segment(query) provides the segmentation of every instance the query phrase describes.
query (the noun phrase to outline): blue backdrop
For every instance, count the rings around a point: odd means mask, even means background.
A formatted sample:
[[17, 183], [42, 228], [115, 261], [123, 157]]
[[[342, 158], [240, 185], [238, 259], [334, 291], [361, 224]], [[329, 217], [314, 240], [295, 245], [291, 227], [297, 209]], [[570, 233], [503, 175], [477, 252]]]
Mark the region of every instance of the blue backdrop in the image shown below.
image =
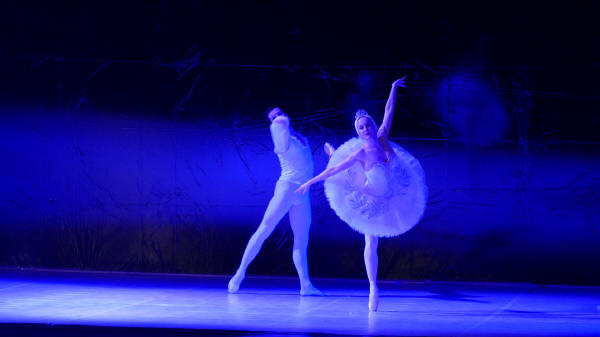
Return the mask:
[[[337, 146], [353, 135], [353, 111], [364, 107], [380, 122], [391, 82], [406, 74], [409, 83], [398, 100], [391, 138], [418, 157], [426, 172], [431, 195], [423, 222], [403, 236], [383, 240], [380, 249], [380, 278], [509, 281], [599, 284], [600, 158], [597, 36], [586, 33], [595, 20], [593, 8], [547, 5], [542, 12], [534, 4], [482, 4], [465, 8], [443, 4], [356, 5], [340, 8], [325, 4], [319, 11], [299, 2], [276, 6], [240, 4], [230, 6], [190, 1], [185, 3], [69, 4], [2, 4], [3, 35], [0, 39], [0, 265], [11, 266], [228, 274], [234, 272], [247, 239], [259, 223], [279, 173], [265, 114], [268, 107], [279, 105], [291, 115], [294, 127], [310, 139], [317, 171], [327, 164], [321, 146], [326, 140]], [[362, 254], [363, 238], [337, 219], [324, 198], [321, 184], [311, 190], [313, 214], [309, 260], [313, 277], [364, 277]], [[291, 259], [291, 232], [285, 218], [248, 272], [253, 273], [294, 275]], [[569, 27], [554, 27], [558, 17]]]

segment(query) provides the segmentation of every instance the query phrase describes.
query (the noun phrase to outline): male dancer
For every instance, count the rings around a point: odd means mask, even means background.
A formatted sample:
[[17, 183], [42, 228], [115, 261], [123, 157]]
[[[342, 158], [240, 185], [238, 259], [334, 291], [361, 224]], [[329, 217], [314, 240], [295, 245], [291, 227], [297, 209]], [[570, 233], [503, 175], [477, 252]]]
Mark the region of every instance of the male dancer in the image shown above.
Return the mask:
[[276, 184], [274, 194], [267, 207], [261, 223], [248, 242], [239, 267], [229, 282], [228, 291], [233, 294], [238, 291], [247, 269], [258, 253], [263, 244], [286, 213], [289, 213], [290, 223], [294, 236], [294, 241], [292, 258], [300, 280], [300, 294], [306, 296], [323, 295], [321, 291], [314, 287], [311, 282], [308, 274], [307, 251], [311, 221], [311, 207], [309, 193], [303, 194], [295, 193], [296, 189], [311, 178], [314, 172], [312, 154], [307, 139], [292, 130], [288, 116], [279, 108], [274, 108], [268, 113], [268, 117], [271, 122], [270, 129], [275, 151], [279, 159], [281, 167], [281, 175]]

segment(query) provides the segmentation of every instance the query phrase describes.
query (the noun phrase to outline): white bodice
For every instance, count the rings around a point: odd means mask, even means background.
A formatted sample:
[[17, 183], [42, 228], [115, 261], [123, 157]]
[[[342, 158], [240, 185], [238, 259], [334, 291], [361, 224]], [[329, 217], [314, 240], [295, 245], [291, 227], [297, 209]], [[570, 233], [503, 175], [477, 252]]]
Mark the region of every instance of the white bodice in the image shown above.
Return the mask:
[[384, 196], [388, 192], [389, 188], [390, 175], [387, 166], [383, 163], [375, 163], [369, 170], [365, 171], [366, 180], [365, 185], [365, 191], [369, 194], [376, 196]]

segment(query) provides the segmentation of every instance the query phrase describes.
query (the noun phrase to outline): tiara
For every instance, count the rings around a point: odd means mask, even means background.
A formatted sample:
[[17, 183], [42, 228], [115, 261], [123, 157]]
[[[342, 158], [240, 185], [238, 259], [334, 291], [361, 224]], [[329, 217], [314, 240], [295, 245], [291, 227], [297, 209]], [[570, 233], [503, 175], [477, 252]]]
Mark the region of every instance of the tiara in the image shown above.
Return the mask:
[[360, 109], [356, 112], [355, 117], [355, 121], [363, 117], [366, 117], [371, 118], [371, 117], [365, 110], [361, 109]]

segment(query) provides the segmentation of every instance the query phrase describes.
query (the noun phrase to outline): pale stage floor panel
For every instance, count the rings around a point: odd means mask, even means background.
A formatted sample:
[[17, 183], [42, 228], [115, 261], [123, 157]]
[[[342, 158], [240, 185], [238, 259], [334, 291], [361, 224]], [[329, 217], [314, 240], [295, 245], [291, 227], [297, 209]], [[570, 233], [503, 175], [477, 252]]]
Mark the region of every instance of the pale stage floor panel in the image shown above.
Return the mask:
[[[1, 269], [0, 274], [0, 322], [5, 324], [1, 327], [21, 327], [26, 324], [81, 326], [167, 328], [212, 331], [260, 332], [266, 334], [310, 334], [432, 336], [480, 335], [575, 336], [600, 336], [600, 287], [550, 286], [527, 284], [508, 284], [433, 282], [380, 282], [381, 295], [379, 311], [370, 314], [367, 307], [368, 283], [362, 280], [317, 279], [313, 282], [325, 292], [325, 297], [301, 297], [298, 293], [298, 281], [293, 278], [269, 277], [248, 277], [237, 295], [226, 292], [227, 276], [213, 276], [67, 271]], [[22, 323], [17, 326], [7, 323]]]

